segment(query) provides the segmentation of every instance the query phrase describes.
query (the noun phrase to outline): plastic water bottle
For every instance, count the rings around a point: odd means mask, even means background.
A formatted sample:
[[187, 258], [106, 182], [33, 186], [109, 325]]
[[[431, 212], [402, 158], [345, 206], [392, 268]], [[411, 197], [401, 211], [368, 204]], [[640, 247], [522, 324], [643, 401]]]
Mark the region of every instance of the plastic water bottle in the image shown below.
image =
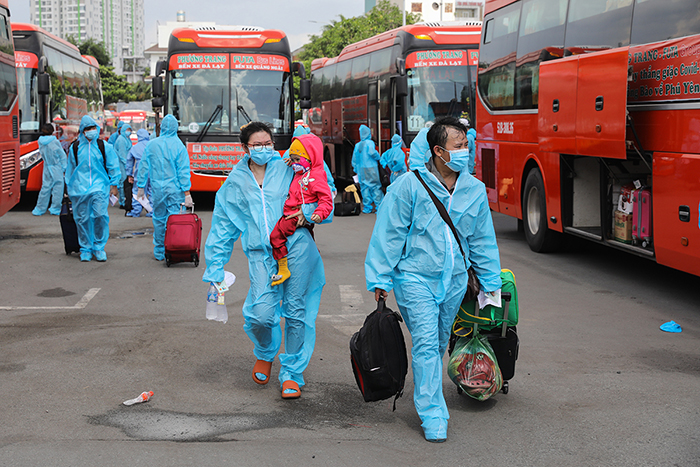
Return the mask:
[[220, 322], [225, 323], [228, 321], [228, 317], [227, 310], [225, 302], [225, 297], [223, 293], [219, 293], [217, 298], [216, 311], [216, 320]]
[[211, 282], [207, 293], [206, 310], [206, 318], [209, 320], [215, 320], [217, 317], [217, 309], [219, 305], [217, 304], [218, 300], [218, 290], [216, 286]]

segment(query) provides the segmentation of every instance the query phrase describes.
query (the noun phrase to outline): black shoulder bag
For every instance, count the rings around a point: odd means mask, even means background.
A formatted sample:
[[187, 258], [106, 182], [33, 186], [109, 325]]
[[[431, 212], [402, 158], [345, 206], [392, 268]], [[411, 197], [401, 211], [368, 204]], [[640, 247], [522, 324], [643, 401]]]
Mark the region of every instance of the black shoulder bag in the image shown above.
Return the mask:
[[[460, 241], [455, 227], [445, 207], [442, 203], [428, 186], [418, 172], [414, 170], [413, 172], [417, 178], [425, 188], [442, 218], [449, 227], [455, 238], [466, 263], [466, 256]], [[468, 278], [467, 289], [464, 297], [463, 302], [469, 302], [475, 299], [479, 293], [480, 289], [480, 285], [475, 271], [473, 267], [469, 267], [468, 272]]]

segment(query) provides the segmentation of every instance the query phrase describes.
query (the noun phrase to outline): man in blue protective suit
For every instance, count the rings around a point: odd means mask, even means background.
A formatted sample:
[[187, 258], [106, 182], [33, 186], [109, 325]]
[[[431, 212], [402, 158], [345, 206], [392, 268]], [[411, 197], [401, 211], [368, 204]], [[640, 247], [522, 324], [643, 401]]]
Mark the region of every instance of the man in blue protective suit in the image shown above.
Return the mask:
[[[53, 134], [53, 126], [50, 124], [44, 124], [41, 129], [42, 135], [38, 138], [39, 151], [44, 163], [42, 181], [42, 186], [37, 201], [36, 207], [32, 210], [32, 214], [36, 216], [40, 216], [44, 214], [48, 208], [50, 214], [55, 215], [60, 214], [64, 188], [64, 173], [66, 169], [66, 154], [58, 140]], [[49, 208], [49, 199], [51, 199], [51, 204]]]
[[374, 141], [371, 138], [371, 130], [365, 125], [361, 125], [359, 130], [361, 141], [355, 145], [352, 158], [352, 165], [355, 172], [358, 176], [361, 190], [363, 205], [363, 212], [368, 213], [375, 212], [381, 204], [384, 195], [381, 189], [381, 184], [378, 164], [380, 156], [376, 149]]
[[402, 148], [402, 138], [398, 133], [392, 136], [392, 147], [383, 153], [380, 160], [381, 167], [388, 167], [391, 172], [390, 180], [392, 183], [401, 175], [407, 171], [406, 160], [406, 156]]
[[100, 129], [92, 118], [86, 115], [81, 120], [77, 142], [77, 152], [75, 151], [76, 143], [71, 144], [67, 157], [67, 166], [65, 176], [67, 192], [72, 202], [73, 214], [77, 228], [81, 261], [90, 261], [93, 253], [97, 261], [106, 261], [107, 257], [104, 249], [109, 236], [109, 217], [107, 211], [110, 193], [116, 196], [118, 191], [116, 186], [120, 176], [118, 158], [111, 145], [98, 140]]
[[[132, 209], [126, 213], [126, 216], [133, 217], [140, 217], [143, 206], [135, 199], [138, 192], [138, 188], [135, 183], [138, 173], [138, 168], [147, 144], [150, 139], [150, 133], [145, 129], [139, 129], [137, 132], [138, 143], [131, 148], [128, 154], [126, 164], [127, 179], [129, 184], [132, 185]], [[150, 183], [147, 182], [144, 190], [147, 198], [150, 199], [151, 195]], [[152, 216], [149, 212], [148, 217]]]
[[473, 175], [475, 175], [475, 144], [476, 132], [474, 128], [469, 128], [467, 135], [469, 155], [468, 172]]
[[189, 191], [191, 186], [190, 177], [189, 155], [185, 146], [177, 135], [178, 123], [174, 115], [168, 114], [162, 119], [160, 136], [152, 140], [147, 144], [140, 163], [137, 180], [137, 200], [144, 197], [146, 184], [150, 178], [152, 192], [154, 236], [153, 241], [155, 259], [162, 262], [165, 258], [165, 250], [164, 243], [167, 220], [170, 215], [180, 213], [181, 203], [188, 207], [194, 206], [192, 198]]
[[271, 130], [264, 122], [251, 122], [242, 129], [240, 137], [246, 155], [231, 171], [227, 179], [217, 193], [211, 227], [205, 245], [206, 270], [202, 281], [220, 283], [224, 278], [224, 267], [230, 260], [234, 245], [237, 240], [248, 259], [250, 286], [242, 310], [245, 321], [244, 329], [254, 345], [255, 362], [251, 376], [257, 384], [264, 385], [270, 381], [272, 363], [280, 350], [282, 335], [280, 320], [284, 317], [284, 352], [279, 355], [280, 370], [279, 377], [282, 399], [297, 399], [305, 383], [303, 373], [309, 363], [315, 344], [315, 322], [325, 281], [324, 269], [320, 254], [302, 217], [294, 234], [287, 238], [288, 262], [291, 278], [277, 286], [271, 286], [270, 277], [277, 272], [277, 262], [273, 259], [270, 234], [281, 215], [294, 173], [283, 161], [275, 150]]
[[125, 123], [121, 120], [117, 122], [117, 130], [109, 136], [108, 143], [114, 145], [119, 135], [120, 130], [124, 124]]
[[414, 403], [421, 419], [426, 441], [439, 442], [446, 440], [448, 413], [442, 390], [443, 358], [448, 343], [451, 327], [467, 287], [468, 267], [474, 268], [483, 291], [500, 298], [501, 279], [499, 254], [484, 184], [467, 172], [468, 159], [466, 129], [458, 120], [448, 117], [437, 121], [428, 132], [427, 139], [430, 150], [419, 165], [420, 149], [411, 154], [413, 171], [417, 172], [444, 205], [455, 226], [467, 256], [465, 261], [451, 230], [441, 216], [425, 188], [413, 172], [401, 177], [392, 184], [378, 213], [365, 262], [367, 289], [375, 292], [375, 298], [386, 297], [393, 288], [400, 312], [412, 337], [412, 366], [414, 381]]
[[130, 137], [132, 129], [129, 124], [123, 124], [120, 130], [119, 134], [114, 143], [114, 147], [119, 159], [121, 178], [119, 186], [119, 200], [120, 208], [128, 210], [127, 211], [131, 210], [130, 202], [131, 200], [131, 194], [125, 192], [124, 183], [127, 177], [126, 166], [126, 161], [128, 154], [132, 147], [132, 143]]

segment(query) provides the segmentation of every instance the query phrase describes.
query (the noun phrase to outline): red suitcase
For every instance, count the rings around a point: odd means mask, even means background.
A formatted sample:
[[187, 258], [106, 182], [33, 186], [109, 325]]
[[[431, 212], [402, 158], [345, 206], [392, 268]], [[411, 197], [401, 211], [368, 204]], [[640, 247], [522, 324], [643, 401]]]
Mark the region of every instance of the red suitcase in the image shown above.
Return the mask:
[[649, 187], [643, 187], [632, 192], [633, 214], [633, 224], [632, 231], [633, 241], [643, 247], [649, 246], [652, 242], [652, 214], [651, 191]]
[[201, 244], [202, 222], [200, 218], [194, 213], [194, 206], [191, 213], [183, 213], [184, 209], [184, 203], [179, 214], [173, 214], [169, 216], [166, 226], [165, 241], [165, 253], [166, 265], [169, 267], [172, 263], [187, 262], [193, 262], [196, 268], [199, 263], [199, 257]]

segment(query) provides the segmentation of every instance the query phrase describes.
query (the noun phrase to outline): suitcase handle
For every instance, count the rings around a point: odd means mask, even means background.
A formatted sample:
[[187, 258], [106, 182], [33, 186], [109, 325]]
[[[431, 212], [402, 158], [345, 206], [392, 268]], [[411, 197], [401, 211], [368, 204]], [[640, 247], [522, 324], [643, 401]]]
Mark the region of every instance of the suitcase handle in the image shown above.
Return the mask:
[[[186, 213], [187, 211], [187, 206], [186, 208], [184, 201], [180, 206], [180, 214]], [[193, 205], [191, 208], [191, 213], [194, 213], [194, 202]]]
[[[509, 303], [511, 299], [511, 292], [501, 292], [501, 299], [505, 301], [505, 306], [501, 333], [501, 337], [505, 337], [506, 335], [508, 319], [509, 309]], [[478, 300], [475, 300], [474, 308], [475, 310], [474, 315], [479, 318], [479, 305]], [[474, 335], [478, 330], [478, 323], [473, 323]]]

